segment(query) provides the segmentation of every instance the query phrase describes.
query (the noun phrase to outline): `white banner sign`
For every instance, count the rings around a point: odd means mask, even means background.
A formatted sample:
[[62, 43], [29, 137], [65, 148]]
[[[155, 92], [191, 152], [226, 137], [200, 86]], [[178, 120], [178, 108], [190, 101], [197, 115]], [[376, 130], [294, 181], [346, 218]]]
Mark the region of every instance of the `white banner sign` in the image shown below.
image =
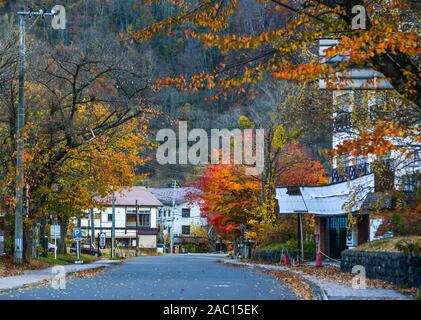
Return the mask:
[[55, 240], [53, 239], [60, 239], [61, 229], [60, 225], [51, 225], [51, 231], [50, 229], [51, 239]]

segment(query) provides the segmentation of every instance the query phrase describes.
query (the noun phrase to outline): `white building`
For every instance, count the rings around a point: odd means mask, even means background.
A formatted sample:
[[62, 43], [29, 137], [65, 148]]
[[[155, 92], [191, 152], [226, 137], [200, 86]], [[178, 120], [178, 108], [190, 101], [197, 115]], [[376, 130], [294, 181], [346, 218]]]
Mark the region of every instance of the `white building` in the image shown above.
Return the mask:
[[[192, 188], [150, 188], [148, 189], [164, 206], [158, 209], [158, 224], [161, 231], [167, 230], [170, 233], [171, 228], [173, 227], [174, 239], [174, 245], [180, 244], [182, 240], [195, 242], [196, 241], [201, 241], [191, 234], [193, 227], [207, 227], [207, 219], [202, 217], [201, 214], [200, 207], [195, 203], [190, 203], [188, 196], [189, 193], [196, 190]], [[173, 211], [173, 199], [175, 204]]]
[[[129, 248], [136, 247], [136, 241], [139, 241], [139, 248], [148, 249], [156, 249], [157, 239], [157, 216], [158, 208], [162, 207], [162, 203], [151, 193], [143, 187], [134, 187], [121, 190], [115, 193], [115, 234], [118, 245]], [[104, 198], [100, 198], [100, 202], [105, 206], [101, 209], [96, 208], [93, 210], [94, 216], [94, 224], [95, 236], [98, 237], [100, 233], [106, 233], [107, 245], [109, 247], [111, 239], [112, 217], [112, 196]], [[91, 235], [91, 218], [85, 218], [81, 220], [81, 225], [84, 237]]]
[[[370, 113], [374, 105], [383, 103], [382, 93], [377, 91], [365, 92], [365, 101], [356, 102], [356, 91], [333, 91], [333, 103], [337, 110], [334, 114], [334, 121], [332, 141], [333, 150], [344, 141], [355, 138], [357, 133], [353, 130], [352, 117], [352, 111], [356, 103], [362, 103], [366, 105], [367, 112]], [[392, 150], [389, 155], [382, 157], [390, 166], [391, 178], [393, 178], [393, 185], [396, 190], [407, 191], [414, 191], [416, 180], [416, 176], [420, 174], [421, 170], [421, 154], [415, 150], [421, 149], [421, 145], [415, 141], [410, 141], [397, 138], [390, 141], [395, 145], [412, 145], [414, 150], [413, 156], [409, 158], [404, 154], [398, 151]], [[371, 164], [376, 160], [376, 156], [370, 155], [366, 157], [362, 156], [354, 157], [350, 156], [343, 156], [339, 159], [335, 159], [333, 163], [333, 169], [331, 182], [334, 183], [352, 179], [362, 175], [372, 173]], [[340, 163], [345, 172], [338, 172], [343, 170], [336, 170]]]
[[[311, 214], [315, 216], [315, 240], [318, 250], [327, 255], [334, 258], [340, 258], [341, 251], [347, 248], [354, 247], [368, 241], [375, 239], [375, 233], [381, 222], [377, 219], [370, 219], [371, 210], [388, 209], [393, 206], [393, 200], [391, 196], [383, 192], [391, 189], [382, 189], [386, 187], [380, 183], [376, 174], [372, 169], [372, 164], [376, 159], [375, 155], [366, 157], [346, 155], [334, 160], [329, 185], [312, 187], [306, 186], [277, 188], [276, 194], [281, 214]], [[387, 188], [408, 192], [414, 191], [421, 168], [420, 154], [416, 152], [412, 158], [407, 158], [402, 154], [393, 150], [388, 156], [382, 159], [389, 165], [386, 177], [391, 182], [387, 183]], [[356, 104], [355, 99], [356, 91], [333, 91], [333, 101], [337, 110], [334, 115], [332, 142], [332, 148], [335, 148], [344, 141], [356, 137], [352, 121], [352, 111]], [[374, 95], [366, 101], [367, 113], [375, 103], [383, 103]], [[348, 229], [348, 213], [353, 213], [357, 220], [352, 229]], [[400, 143], [396, 139], [393, 143]], [[386, 175], [383, 170], [382, 175]]]

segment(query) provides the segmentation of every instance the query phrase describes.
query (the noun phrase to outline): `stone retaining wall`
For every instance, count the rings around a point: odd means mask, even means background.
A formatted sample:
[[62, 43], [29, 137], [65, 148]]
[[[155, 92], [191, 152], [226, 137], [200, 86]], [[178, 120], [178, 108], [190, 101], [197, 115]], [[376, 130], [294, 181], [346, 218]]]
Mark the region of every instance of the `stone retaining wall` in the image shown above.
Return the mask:
[[[256, 249], [258, 250], [253, 250], [251, 256], [252, 260], [259, 262], [276, 263], [280, 263], [282, 258], [281, 253], [282, 250], [278, 249], [279, 250], [268, 250]], [[304, 257], [306, 261], [313, 260], [315, 259], [314, 254], [315, 253], [308, 252], [304, 252]], [[289, 252], [289, 254], [295, 256], [297, 252]]]
[[421, 287], [421, 256], [415, 257], [411, 255], [410, 256], [406, 256], [401, 253], [385, 252], [370, 252], [351, 250], [344, 250], [342, 253], [341, 266], [341, 270], [347, 272], [351, 272], [353, 266], [358, 265], [364, 266], [367, 278], [373, 278], [388, 281], [398, 285], [403, 285], [409, 287]]
[[278, 263], [281, 261], [281, 250], [254, 250], [252, 253], [252, 260], [261, 262]]

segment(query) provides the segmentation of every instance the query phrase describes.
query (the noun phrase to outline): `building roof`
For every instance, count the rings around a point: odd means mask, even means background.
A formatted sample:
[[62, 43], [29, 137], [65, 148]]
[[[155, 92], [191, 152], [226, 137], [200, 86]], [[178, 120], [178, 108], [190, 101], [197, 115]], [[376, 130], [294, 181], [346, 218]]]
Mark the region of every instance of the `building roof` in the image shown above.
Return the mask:
[[[118, 206], [135, 206], [137, 201], [138, 206], [153, 207], [159, 207], [163, 205], [153, 194], [143, 187], [139, 187], [135, 186], [136, 187], [125, 188], [115, 193], [116, 200], [115, 203]], [[98, 199], [102, 204], [112, 205], [112, 195], [106, 197]]]
[[300, 187], [296, 188], [298, 192], [291, 193], [291, 188], [276, 188], [276, 196], [279, 206], [279, 212], [282, 214], [290, 214], [300, 212], [306, 212], [318, 215], [342, 215], [350, 212], [355, 212], [359, 210], [368, 194], [374, 191], [374, 174], [370, 174], [353, 180], [335, 184], [313, 187]]
[[149, 188], [148, 191], [149, 191], [160, 201], [165, 205], [172, 205], [173, 197], [174, 195], [176, 205], [179, 205], [188, 202], [187, 195], [190, 193], [198, 192], [198, 188], [188, 187], [184, 187], [182, 188]]

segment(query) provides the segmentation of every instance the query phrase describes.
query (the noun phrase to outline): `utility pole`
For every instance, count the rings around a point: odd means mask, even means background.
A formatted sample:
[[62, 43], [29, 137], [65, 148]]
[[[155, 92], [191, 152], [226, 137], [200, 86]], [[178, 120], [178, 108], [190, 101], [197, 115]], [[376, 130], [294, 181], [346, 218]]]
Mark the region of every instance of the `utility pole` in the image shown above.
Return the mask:
[[298, 223], [297, 227], [298, 243], [297, 250], [298, 256], [301, 260], [301, 263], [305, 262], [304, 261], [304, 248], [303, 229], [302, 215], [299, 211], [297, 214], [297, 219]]
[[170, 254], [173, 254], [174, 238], [174, 229], [175, 211], [175, 203], [176, 205], [175, 197], [175, 193], [177, 186], [177, 181], [175, 180], [173, 180], [173, 186], [172, 184], [173, 190], [172, 208], [171, 213], [172, 211], [171, 217], [170, 244]]
[[47, 13], [42, 10], [37, 12], [29, 11], [20, 11], [16, 13], [19, 15], [19, 30], [20, 34], [19, 39], [19, 103], [17, 113], [17, 119], [16, 134], [17, 138], [16, 159], [16, 197], [17, 201], [15, 211], [15, 228], [14, 251], [14, 262], [17, 264], [22, 264], [23, 260], [23, 214], [24, 180], [24, 159], [23, 159], [25, 144], [23, 136], [23, 131], [25, 120], [25, 40], [25, 20], [26, 16], [54, 16], [55, 12]]
[[136, 256], [138, 256], [139, 246], [139, 238], [138, 233], [139, 231], [138, 232], [139, 224], [139, 214], [138, 209], [139, 209], [138, 205], [138, 201], [136, 199]]
[[112, 199], [112, 221], [111, 240], [111, 258], [115, 258], [115, 203], [116, 201], [115, 192], [113, 192]]
[[90, 211], [91, 229], [91, 249], [93, 249], [95, 244], [95, 219], [94, 210], [92, 207]]

